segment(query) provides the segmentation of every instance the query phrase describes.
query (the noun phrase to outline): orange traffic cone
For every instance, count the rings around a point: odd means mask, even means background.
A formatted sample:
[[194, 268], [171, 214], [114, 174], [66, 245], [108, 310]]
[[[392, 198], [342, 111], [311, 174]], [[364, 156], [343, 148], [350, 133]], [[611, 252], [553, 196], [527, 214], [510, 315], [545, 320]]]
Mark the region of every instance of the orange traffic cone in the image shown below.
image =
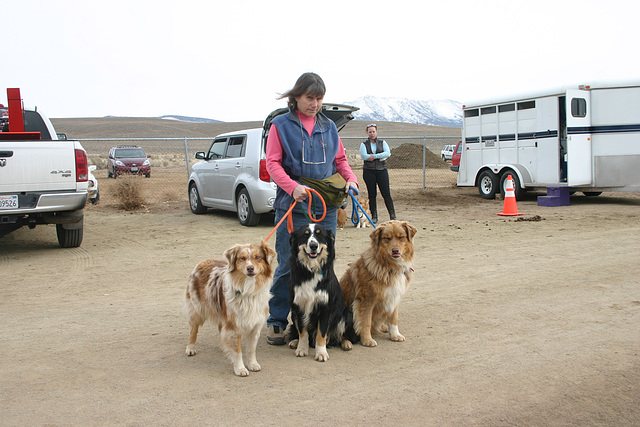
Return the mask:
[[498, 215], [507, 216], [512, 216], [523, 215], [523, 213], [519, 213], [517, 207], [514, 187], [513, 186], [513, 179], [512, 175], [508, 175], [506, 182], [505, 189], [503, 209], [503, 213], [498, 213]]

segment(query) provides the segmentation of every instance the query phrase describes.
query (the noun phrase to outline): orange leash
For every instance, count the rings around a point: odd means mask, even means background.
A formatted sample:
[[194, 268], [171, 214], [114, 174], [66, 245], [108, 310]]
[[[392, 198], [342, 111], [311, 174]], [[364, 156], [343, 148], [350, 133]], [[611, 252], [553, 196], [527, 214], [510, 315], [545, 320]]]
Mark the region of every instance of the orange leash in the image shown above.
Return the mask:
[[[309, 200], [308, 207], [308, 215], [310, 220], [317, 223], [322, 221], [326, 216], [327, 211], [326, 204], [324, 200], [320, 194], [314, 189], [308, 188], [306, 191], [308, 195]], [[293, 226], [292, 211], [297, 203], [298, 202], [294, 200], [287, 212], [276, 225], [266, 238], [264, 239], [264, 243], [269, 239], [282, 223], [286, 219], [288, 219], [287, 226], [289, 233], [293, 233]], [[322, 203], [323, 207], [323, 213], [320, 219], [315, 219], [311, 211], [312, 199], [312, 193], [315, 193], [320, 199]]]

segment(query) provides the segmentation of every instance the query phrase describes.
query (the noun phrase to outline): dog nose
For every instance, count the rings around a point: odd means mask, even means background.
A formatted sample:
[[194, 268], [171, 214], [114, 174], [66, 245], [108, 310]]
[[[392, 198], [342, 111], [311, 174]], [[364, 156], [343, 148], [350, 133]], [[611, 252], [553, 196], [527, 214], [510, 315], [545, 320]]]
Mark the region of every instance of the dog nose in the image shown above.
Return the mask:
[[397, 248], [392, 248], [392, 253], [393, 255], [397, 255], [401, 253], [399, 248], [395, 247]]
[[318, 243], [316, 242], [311, 242], [309, 245], [310, 250], [314, 252], [317, 251], [318, 247]]
[[247, 265], [247, 272], [249, 273], [253, 273], [255, 269], [253, 265], [249, 265], [248, 267]]

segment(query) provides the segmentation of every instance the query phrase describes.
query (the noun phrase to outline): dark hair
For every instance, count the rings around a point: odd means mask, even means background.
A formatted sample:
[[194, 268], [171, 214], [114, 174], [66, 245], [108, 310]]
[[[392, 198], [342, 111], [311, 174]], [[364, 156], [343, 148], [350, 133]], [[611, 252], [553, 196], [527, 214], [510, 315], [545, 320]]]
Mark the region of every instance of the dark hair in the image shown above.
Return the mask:
[[279, 99], [288, 98], [288, 106], [293, 110], [297, 110], [297, 103], [295, 98], [308, 94], [315, 96], [320, 96], [324, 97], [326, 90], [324, 82], [318, 74], [310, 72], [308, 72], [301, 75], [296, 82], [293, 88], [280, 95]]

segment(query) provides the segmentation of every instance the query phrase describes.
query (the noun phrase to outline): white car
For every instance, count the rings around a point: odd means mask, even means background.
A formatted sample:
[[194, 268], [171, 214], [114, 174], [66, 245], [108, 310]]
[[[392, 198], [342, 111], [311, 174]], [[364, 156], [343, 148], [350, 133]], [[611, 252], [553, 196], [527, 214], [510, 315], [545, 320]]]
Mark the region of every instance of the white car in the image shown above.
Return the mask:
[[[272, 212], [276, 194], [276, 184], [271, 180], [266, 168], [265, 146], [272, 118], [289, 111], [286, 107], [272, 112], [265, 121], [262, 128], [225, 133], [214, 138], [207, 152], [196, 152], [195, 158], [201, 160], [192, 166], [188, 187], [190, 209], [195, 214], [204, 214], [210, 208], [236, 212], [240, 223], [245, 226], [254, 226], [258, 224], [261, 214]], [[353, 119], [352, 113], [360, 108], [341, 104], [323, 104], [323, 113], [335, 122], [339, 130], [349, 121]]]
[[441, 157], [443, 161], [451, 160], [452, 158], [455, 147], [455, 145], [445, 145], [441, 151]]
[[93, 204], [97, 204], [99, 202], [100, 198], [98, 184], [98, 182], [92, 172], [96, 170], [97, 166], [91, 165], [89, 166], [88, 181], [88, 197], [89, 201]]

